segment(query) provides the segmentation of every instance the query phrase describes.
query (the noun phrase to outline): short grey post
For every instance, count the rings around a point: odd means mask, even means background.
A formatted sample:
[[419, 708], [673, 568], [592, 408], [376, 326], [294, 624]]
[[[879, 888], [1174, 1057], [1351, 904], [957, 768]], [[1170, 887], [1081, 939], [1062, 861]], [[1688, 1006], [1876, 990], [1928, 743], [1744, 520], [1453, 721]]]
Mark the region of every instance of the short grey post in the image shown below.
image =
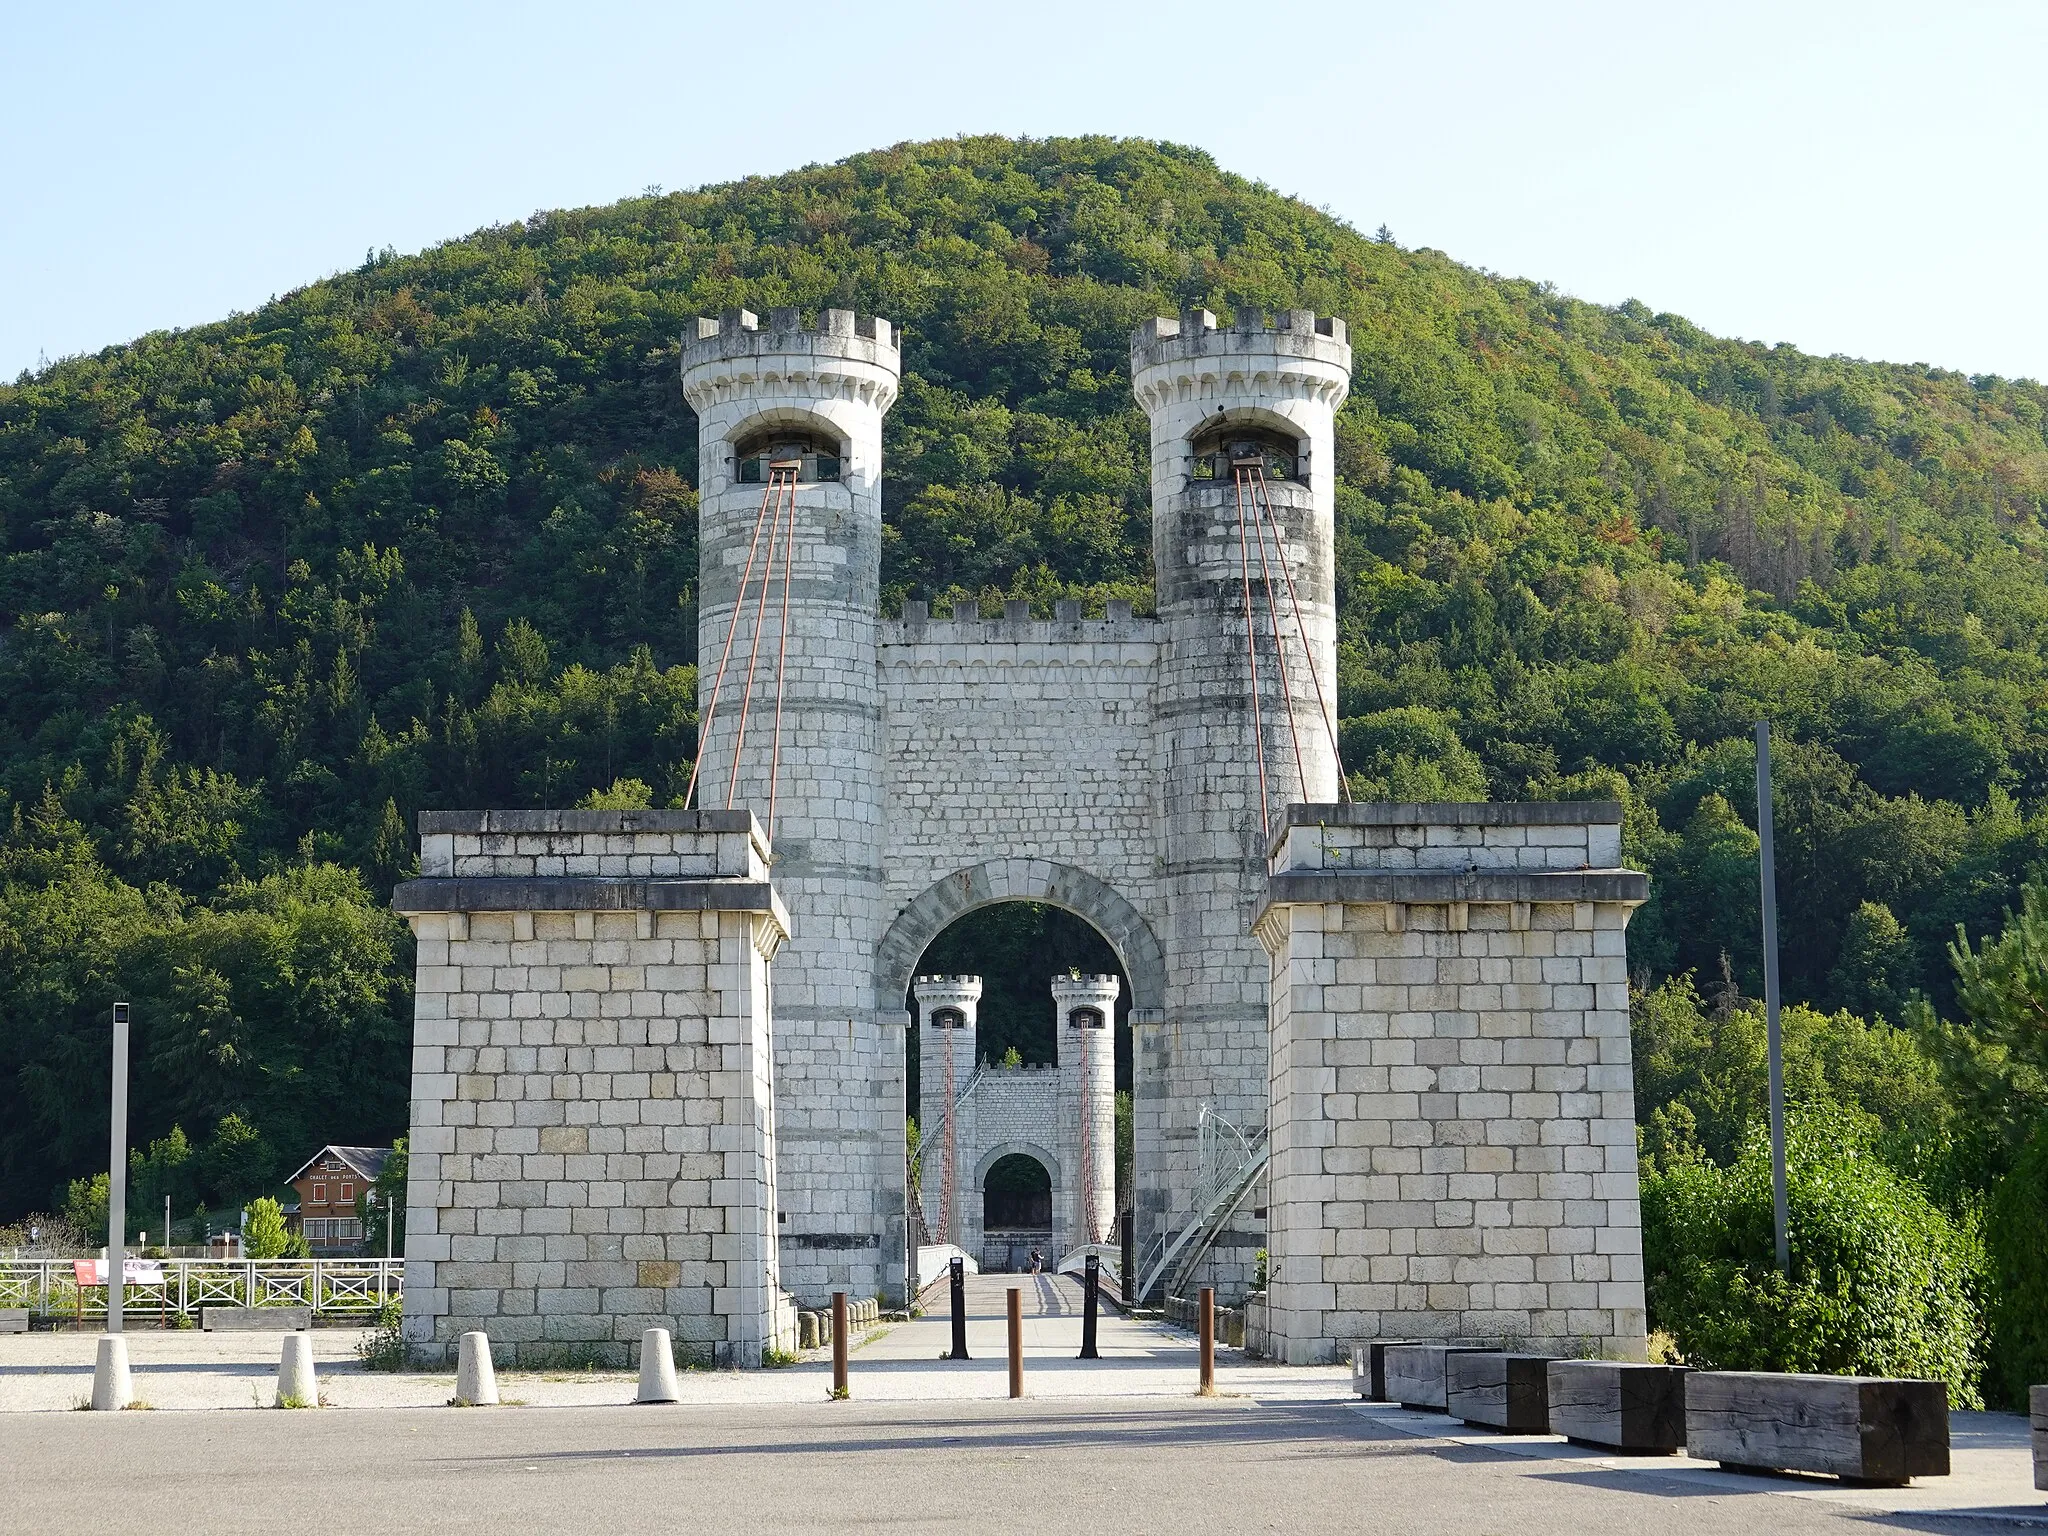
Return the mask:
[[484, 1331], [470, 1331], [462, 1334], [458, 1342], [457, 1403], [464, 1406], [480, 1406], [497, 1405], [499, 1401], [490, 1341]]
[[276, 1386], [275, 1407], [319, 1407], [319, 1391], [310, 1332], [292, 1332], [283, 1336]]
[[112, 1008], [112, 1075], [110, 1135], [109, 1204], [108, 1208], [107, 1333], [116, 1334], [123, 1332], [123, 1298], [125, 1262], [125, 1228], [129, 1030], [129, 1004], [117, 1001]]
[[109, 1335], [100, 1338], [98, 1342], [91, 1400], [91, 1409], [99, 1411], [115, 1411], [127, 1409], [133, 1401], [132, 1380], [125, 1336]]
[[643, 1403], [674, 1403], [680, 1397], [673, 1353], [672, 1335], [668, 1329], [656, 1327], [644, 1330], [642, 1336], [639, 1381], [636, 1401]]
[[1781, 1272], [1789, 1272], [1789, 1231], [1777, 927], [1774, 862], [1774, 841], [1769, 721], [1760, 719], [1756, 726], [1756, 770], [1769, 1086], [1769, 1110], [1772, 1151], [1773, 1204], [1776, 1260]]

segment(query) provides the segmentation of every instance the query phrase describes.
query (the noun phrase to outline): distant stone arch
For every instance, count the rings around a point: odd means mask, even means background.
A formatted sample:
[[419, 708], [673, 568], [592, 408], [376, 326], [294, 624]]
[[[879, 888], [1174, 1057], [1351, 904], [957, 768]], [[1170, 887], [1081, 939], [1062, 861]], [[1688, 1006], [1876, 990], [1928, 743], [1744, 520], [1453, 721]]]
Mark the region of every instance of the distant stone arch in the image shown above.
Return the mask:
[[1078, 868], [1042, 859], [1010, 858], [985, 862], [945, 876], [905, 905], [892, 922], [878, 947], [875, 978], [877, 1011], [900, 1012], [918, 961], [932, 941], [959, 917], [983, 907], [1009, 901], [1041, 902], [1067, 910], [1089, 922], [1113, 948], [1130, 982], [1133, 1010], [1158, 1010], [1164, 1007], [1166, 970], [1162, 947], [1141, 913], [1111, 886]]
[[1015, 1155], [1024, 1156], [1040, 1164], [1048, 1175], [1051, 1190], [1056, 1200], [1062, 1189], [1059, 1159], [1036, 1143], [1013, 1139], [988, 1148], [978, 1161], [973, 1178], [973, 1187], [979, 1193], [994, 1166], [1005, 1157]]

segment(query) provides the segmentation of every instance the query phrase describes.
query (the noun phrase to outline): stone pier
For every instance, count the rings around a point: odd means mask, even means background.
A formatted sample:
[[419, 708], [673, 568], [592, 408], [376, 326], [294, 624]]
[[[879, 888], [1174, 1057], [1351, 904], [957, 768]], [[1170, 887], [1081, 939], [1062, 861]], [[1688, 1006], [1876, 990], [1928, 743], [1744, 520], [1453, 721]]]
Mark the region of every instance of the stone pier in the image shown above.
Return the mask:
[[1329, 1359], [1346, 1344], [1377, 1338], [1457, 1338], [1548, 1352], [1644, 1358], [1645, 1326], [1625, 942], [1628, 917], [1647, 896], [1647, 876], [1620, 868], [1620, 806], [1609, 803], [1291, 805], [1275, 838], [1266, 902], [1256, 926], [1271, 963], [1269, 1327], [1273, 1352], [1292, 1364]]
[[795, 1313], [779, 1284], [770, 965], [789, 923], [770, 880], [765, 833], [748, 811], [499, 811], [423, 813], [421, 875], [394, 893], [418, 940], [404, 1315], [405, 1336], [427, 1354], [447, 1354], [464, 1330], [481, 1328], [517, 1360], [544, 1361], [578, 1353], [626, 1363], [645, 1328], [668, 1327], [684, 1352], [708, 1363], [758, 1365], [765, 1347], [794, 1348]]

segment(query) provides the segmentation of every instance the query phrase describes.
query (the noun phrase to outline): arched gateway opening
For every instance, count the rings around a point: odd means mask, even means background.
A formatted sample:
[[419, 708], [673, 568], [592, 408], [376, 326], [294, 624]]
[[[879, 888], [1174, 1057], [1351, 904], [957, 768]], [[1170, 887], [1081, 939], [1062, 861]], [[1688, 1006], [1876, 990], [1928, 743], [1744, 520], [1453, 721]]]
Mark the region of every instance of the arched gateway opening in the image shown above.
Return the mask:
[[908, 1012], [906, 1083], [911, 1153], [905, 1176], [917, 1246], [955, 1244], [989, 1271], [1023, 1269], [1036, 1249], [1050, 1266], [1083, 1241], [1117, 1243], [1132, 1200], [1133, 1014], [1164, 985], [1157, 945], [1142, 918], [1111, 889], [1081, 872], [1036, 861], [1037, 883], [1020, 889], [1001, 866], [984, 866], [950, 877], [907, 907], [881, 948], [895, 1005]]

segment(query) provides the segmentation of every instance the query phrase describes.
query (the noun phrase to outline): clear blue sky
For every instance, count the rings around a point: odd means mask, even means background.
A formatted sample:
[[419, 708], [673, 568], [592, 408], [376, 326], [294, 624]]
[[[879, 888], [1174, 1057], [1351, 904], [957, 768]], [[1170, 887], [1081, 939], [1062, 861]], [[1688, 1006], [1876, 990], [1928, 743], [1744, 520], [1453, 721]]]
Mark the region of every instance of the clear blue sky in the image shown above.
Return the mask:
[[372, 246], [411, 250], [541, 208], [608, 202], [656, 183], [675, 190], [822, 161], [903, 140], [974, 132], [1138, 134], [1200, 145], [1228, 167], [1401, 240], [1610, 304], [1632, 296], [1723, 333], [1853, 355], [2048, 378], [2048, 5], [2037, 3], [1572, 3], [1147, 5], [1041, 0], [1018, 4], [482, 4], [160, 5], [0, 0], [0, 376], [158, 328], [205, 322], [359, 261]]

